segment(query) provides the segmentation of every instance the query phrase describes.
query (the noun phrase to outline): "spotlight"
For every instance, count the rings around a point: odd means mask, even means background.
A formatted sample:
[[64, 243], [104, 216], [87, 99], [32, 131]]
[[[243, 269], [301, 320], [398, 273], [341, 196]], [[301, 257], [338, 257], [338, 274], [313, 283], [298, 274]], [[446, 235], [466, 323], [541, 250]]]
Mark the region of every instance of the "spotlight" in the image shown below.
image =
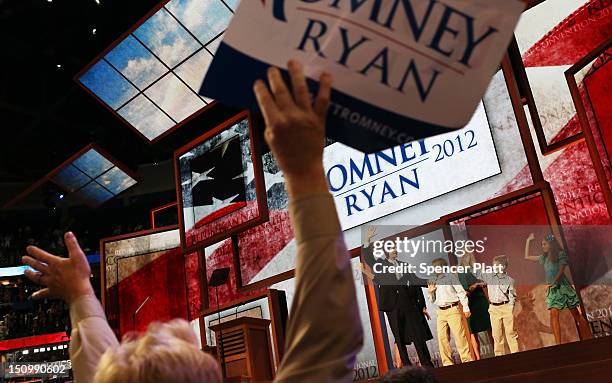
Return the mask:
[[63, 65], [62, 67], [62, 64], [56, 64], [56, 68], [58, 69], [62, 69]]
[[59, 200], [61, 200], [65, 197], [64, 194], [59, 194], [58, 197]]
[[97, 5], [100, 5], [101, 3], [101, 1], [99, 0], [94, 0]]
[[94, 35], [95, 36], [97, 32], [97, 28], [94, 27], [92, 30], [92, 35]]

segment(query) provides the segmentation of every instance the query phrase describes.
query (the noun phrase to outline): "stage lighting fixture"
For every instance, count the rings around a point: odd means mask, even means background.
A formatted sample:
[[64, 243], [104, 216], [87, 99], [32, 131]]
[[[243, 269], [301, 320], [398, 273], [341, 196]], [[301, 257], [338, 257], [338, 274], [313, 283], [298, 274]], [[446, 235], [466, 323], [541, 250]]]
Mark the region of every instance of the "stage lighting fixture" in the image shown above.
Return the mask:
[[113, 159], [96, 147], [89, 146], [69, 160], [60, 168], [56, 170], [50, 179], [63, 190], [54, 195], [56, 199], [63, 199], [70, 192], [94, 208], [98, 206], [136, 184], [138, 182], [127, 171], [119, 167]]
[[211, 104], [214, 100], [198, 95], [202, 81], [238, 4], [238, 0], [171, 0], [165, 2], [146, 19], [132, 28], [122, 39], [118, 40], [76, 76], [75, 80], [133, 129], [149, 142], [154, 142]]
[[62, 64], [56, 64], [56, 68], [58, 69], [62, 69]]
[[92, 35], [96, 35], [97, 31], [98, 30], [94, 27], [92, 30]]

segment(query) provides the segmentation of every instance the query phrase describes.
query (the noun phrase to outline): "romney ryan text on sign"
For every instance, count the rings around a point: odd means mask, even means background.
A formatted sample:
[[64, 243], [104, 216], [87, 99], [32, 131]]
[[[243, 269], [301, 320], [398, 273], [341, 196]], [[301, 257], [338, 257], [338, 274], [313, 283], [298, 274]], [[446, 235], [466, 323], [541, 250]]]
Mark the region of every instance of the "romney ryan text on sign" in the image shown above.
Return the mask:
[[269, 0], [264, 2], [243, 1], [238, 9], [205, 79], [201, 90], [202, 94], [227, 103], [243, 107], [254, 107], [255, 103], [250, 87], [257, 78], [265, 78], [265, 73], [270, 64], [284, 69], [289, 59], [296, 58], [303, 62], [313, 91], [317, 88], [315, 80], [323, 69], [330, 72], [334, 78], [333, 107], [328, 116], [328, 137], [363, 151], [370, 152], [457, 129], [466, 125], [472, 116], [505, 51], [525, 3], [515, 0], [304, 0], [299, 1]]

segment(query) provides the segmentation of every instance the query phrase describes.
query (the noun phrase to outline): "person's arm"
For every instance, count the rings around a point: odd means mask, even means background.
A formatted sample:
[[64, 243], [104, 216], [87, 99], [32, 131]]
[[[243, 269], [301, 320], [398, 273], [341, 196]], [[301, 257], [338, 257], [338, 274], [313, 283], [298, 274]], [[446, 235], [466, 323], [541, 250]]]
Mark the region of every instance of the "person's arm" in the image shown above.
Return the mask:
[[509, 302], [512, 306], [514, 309], [516, 298], [516, 290], [514, 284], [514, 280], [510, 277], [508, 277], [509, 281], [509, 282], [508, 294]]
[[464, 311], [465, 315], [469, 317], [470, 315], [469, 303], [466, 292], [463, 286], [460, 284], [457, 276], [452, 276], [454, 281], [452, 286], [455, 291], [460, 302], [463, 308], [463, 313]]
[[535, 256], [530, 256], [529, 253], [530, 245], [532, 241], [533, 241], [535, 237], [533, 233], [531, 233], [526, 240], [524, 252], [524, 258], [531, 261], [539, 261], [539, 257]]
[[428, 280], [427, 285], [428, 290], [427, 290], [430, 301], [434, 304], [435, 304], [436, 298], [436, 292], [437, 288], [436, 284], [434, 280]]
[[290, 206], [290, 211], [298, 245], [296, 265], [296, 287], [286, 332], [287, 343], [284, 357], [277, 372], [275, 382], [347, 382], [352, 380], [352, 370], [356, 355], [362, 345], [363, 335], [360, 322], [350, 258], [344, 244], [332, 197], [328, 193], [295, 200]]
[[363, 342], [363, 331], [361, 326], [349, 253], [346, 249], [333, 199], [328, 189], [322, 163], [326, 114], [331, 90], [331, 77], [325, 74], [321, 75], [319, 94], [312, 106], [302, 69], [299, 63], [292, 61], [288, 65], [292, 83], [293, 95], [289, 92], [278, 69], [272, 68], [268, 71], [269, 89], [263, 81], [257, 81], [253, 88], [266, 123], [265, 138], [284, 175], [290, 200], [289, 210], [297, 244], [296, 269], [296, 287], [285, 336], [287, 341], [284, 355], [273, 382], [351, 382], [353, 366]]
[[72, 364], [75, 381], [78, 383], [85, 382], [92, 382], [94, 377], [99, 360], [107, 349], [120, 345], [113, 332], [109, 326], [102, 307], [95, 295], [83, 295], [70, 304], [70, 317], [72, 325], [71, 339], [69, 351]]
[[81, 249], [75, 236], [70, 232], [65, 234], [65, 241], [69, 254], [68, 258], [58, 257], [34, 246], [27, 247], [28, 256], [23, 257], [23, 262], [37, 271], [26, 270], [26, 276], [33, 281], [47, 287], [33, 294], [33, 299], [39, 299], [47, 297], [55, 297], [63, 300], [69, 305], [72, 328], [69, 352], [75, 381], [79, 383], [92, 383], [100, 357], [109, 348], [119, 344], [107, 322], [103, 310], [93, 291], [90, 281], [91, 270], [85, 255]]
[[376, 227], [374, 226], [369, 226], [367, 230], [366, 235], [365, 247], [369, 247], [370, 244], [372, 244], [374, 236], [376, 235]]
[[419, 277], [415, 274], [413, 273], [409, 273], [408, 276], [408, 278], [410, 285], [423, 287], [427, 287], [428, 283], [428, 281]]
[[373, 247], [370, 242], [366, 242], [365, 246], [362, 247], [362, 254], [364, 262], [371, 267], [376, 263], [376, 259], [374, 256]]

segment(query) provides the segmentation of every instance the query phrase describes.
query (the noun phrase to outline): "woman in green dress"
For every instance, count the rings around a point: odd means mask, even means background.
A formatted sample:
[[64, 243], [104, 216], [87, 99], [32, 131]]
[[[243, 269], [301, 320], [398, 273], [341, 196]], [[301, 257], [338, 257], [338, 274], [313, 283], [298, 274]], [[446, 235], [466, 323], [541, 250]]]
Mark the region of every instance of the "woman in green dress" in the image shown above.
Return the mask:
[[[467, 272], [458, 274], [459, 280], [467, 294], [471, 316], [467, 318], [469, 330], [470, 330], [472, 347], [477, 361], [481, 359], [480, 348], [480, 343], [478, 335], [481, 332], [486, 331], [489, 341], [492, 344], [491, 324], [489, 314], [489, 302], [484, 289], [485, 283], [480, 280], [472, 273]], [[476, 261], [473, 252], [468, 252], [459, 259], [459, 265], [472, 267]]]
[[541, 241], [541, 246], [542, 254], [538, 256], [529, 256], [530, 243], [536, 238], [532, 232], [527, 239], [525, 247], [525, 259], [539, 262], [544, 268], [545, 277], [547, 285], [546, 298], [546, 304], [550, 314], [550, 320], [556, 344], [561, 344], [561, 334], [559, 316], [559, 310], [569, 309], [581, 334], [589, 334], [588, 324], [579, 311], [579, 299], [575, 290], [565, 275], [565, 270], [568, 264], [568, 258], [566, 253], [561, 247], [555, 236], [551, 234]]

